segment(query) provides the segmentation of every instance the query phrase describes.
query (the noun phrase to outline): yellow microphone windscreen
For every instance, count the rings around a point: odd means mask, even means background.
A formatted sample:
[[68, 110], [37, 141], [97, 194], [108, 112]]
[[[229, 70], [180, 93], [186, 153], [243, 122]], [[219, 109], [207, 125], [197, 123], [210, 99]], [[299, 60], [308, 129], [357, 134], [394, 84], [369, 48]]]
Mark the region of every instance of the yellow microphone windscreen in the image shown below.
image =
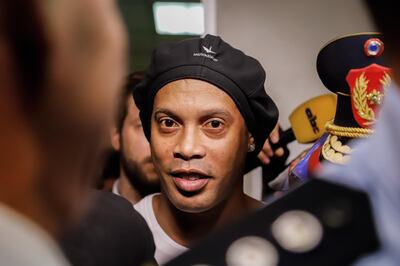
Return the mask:
[[289, 119], [292, 129], [297, 141], [300, 143], [308, 143], [313, 142], [320, 138], [325, 131], [325, 124], [334, 118], [336, 109], [337, 96], [334, 94], [324, 94], [311, 99], [305, 102], [298, 107], [290, 114]]

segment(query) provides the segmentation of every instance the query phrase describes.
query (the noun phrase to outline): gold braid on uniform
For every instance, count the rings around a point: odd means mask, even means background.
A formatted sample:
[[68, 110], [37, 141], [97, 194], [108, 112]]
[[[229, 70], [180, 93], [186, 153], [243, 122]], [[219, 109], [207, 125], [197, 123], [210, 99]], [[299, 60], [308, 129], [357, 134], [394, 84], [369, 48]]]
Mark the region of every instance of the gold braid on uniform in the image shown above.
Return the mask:
[[338, 138], [337, 136], [329, 134], [326, 140], [323, 145], [321, 152], [324, 159], [332, 163], [337, 164], [345, 164], [350, 160], [350, 156], [352, 152], [352, 148], [347, 145], [342, 144], [342, 143]]
[[367, 137], [373, 133], [372, 129], [359, 128], [355, 127], [345, 127], [336, 125], [331, 121], [326, 124], [325, 128], [329, 135], [322, 147], [321, 153], [323, 158], [328, 161], [335, 164], [347, 164], [350, 159], [350, 157], [352, 150], [350, 146], [342, 144], [338, 137], [351, 138], [362, 138]]
[[361, 128], [355, 127], [345, 127], [336, 125], [331, 121], [325, 125], [325, 127], [326, 131], [331, 134], [334, 135], [341, 137], [354, 138], [361, 138], [368, 137], [373, 133], [372, 129]]

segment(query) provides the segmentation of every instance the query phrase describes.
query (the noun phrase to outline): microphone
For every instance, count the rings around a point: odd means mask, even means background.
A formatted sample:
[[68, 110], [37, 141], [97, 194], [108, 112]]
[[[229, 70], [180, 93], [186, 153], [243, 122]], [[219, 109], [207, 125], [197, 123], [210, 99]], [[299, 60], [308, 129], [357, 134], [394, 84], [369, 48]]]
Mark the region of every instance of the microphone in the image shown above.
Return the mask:
[[303, 144], [315, 142], [322, 136], [325, 131], [325, 124], [334, 118], [336, 110], [336, 106], [337, 98], [336, 94], [329, 93], [318, 96], [308, 100], [299, 105], [289, 116], [289, 121], [292, 127], [279, 133], [280, 138], [278, 143], [269, 142], [273, 150], [283, 147], [286, 155], [282, 157], [273, 157], [270, 164], [264, 165], [259, 162], [252, 168], [262, 165], [262, 174], [264, 183], [263, 190], [265, 195], [273, 191], [268, 185], [269, 182], [273, 180], [290, 165], [285, 163], [289, 155], [287, 144], [288, 144], [295, 140], [298, 142]]
[[325, 124], [334, 118], [336, 110], [336, 106], [337, 96], [334, 94], [324, 94], [306, 101], [297, 107], [289, 116], [289, 121], [292, 127], [280, 133], [280, 138], [278, 143], [271, 143], [271, 146], [274, 150], [287, 144], [295, 140], [300, 143], [310, 143], [315, 141], [321, 137], [325, 131]]

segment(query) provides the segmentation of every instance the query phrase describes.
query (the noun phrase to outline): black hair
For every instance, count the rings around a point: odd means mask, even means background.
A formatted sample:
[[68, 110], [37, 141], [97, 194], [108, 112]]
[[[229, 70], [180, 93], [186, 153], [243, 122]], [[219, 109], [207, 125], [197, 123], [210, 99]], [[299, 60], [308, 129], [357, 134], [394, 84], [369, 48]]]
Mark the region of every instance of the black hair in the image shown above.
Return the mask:
[[123, 126], [124, 120], [127, 114], [127, 101], [128, 97], [133, 97], [132, 94], [133, 89], [143, 80], [145, 76], [145, 72], [141, 71], [135, 71], [137, 72], [132, 72], [127, 78], [126, 85], [125, 85], [121, 94], [120, 102], [119, 103], [119, 107], [116, 120], [116, 124], [119, 131], [121, 131]]

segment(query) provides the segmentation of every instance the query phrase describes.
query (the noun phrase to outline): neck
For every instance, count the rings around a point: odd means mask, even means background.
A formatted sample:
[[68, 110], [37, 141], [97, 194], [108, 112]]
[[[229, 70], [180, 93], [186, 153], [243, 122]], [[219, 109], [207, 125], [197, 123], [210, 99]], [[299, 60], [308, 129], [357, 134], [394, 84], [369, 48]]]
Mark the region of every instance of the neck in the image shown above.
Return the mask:
[[119, 180], [118, 186], [118, 190], [119, 194], [128, 200], [133, 204], [137, 203], [138, 202], [142, 199], [142, 196], [136, 188], [132, 186], [122, 167], [121, 166], [120, 172], [121, 174]]
[[258, 207], [262, 206], [260, 202], [253, 199], [243, 193], [243, 188], [242, 183], [239, 184], [228, 198], [209, 210], [201, 213], [189, 213], [179, 210], [162, 194], [155, 197], [153, 203], [154, 210], [157, 220], [164, 231], [175, 241], [183, 246], [190, 247], [195, 243], [200, 240], [206, 235], [218, 228], [229, 223], [250, 212]]

